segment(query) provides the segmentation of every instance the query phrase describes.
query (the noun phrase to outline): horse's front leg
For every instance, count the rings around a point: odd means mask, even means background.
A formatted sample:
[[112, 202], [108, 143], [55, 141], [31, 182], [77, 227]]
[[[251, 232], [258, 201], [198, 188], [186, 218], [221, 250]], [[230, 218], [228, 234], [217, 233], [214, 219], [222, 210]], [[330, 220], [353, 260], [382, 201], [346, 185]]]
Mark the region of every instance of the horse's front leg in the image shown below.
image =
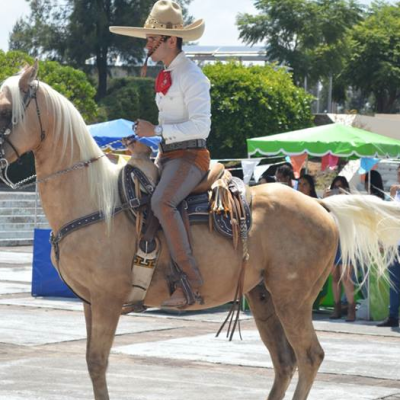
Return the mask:
[[88, 369], [92, 381], [95, 400], [109, 400], [109, 397], [106, 378], [106, 373], [109, 356], [122, 308], [122, 303], [111, 299], [98, 299], [92, 301], [91, 305], [84, 304], [84, 307], [87, 331], [87, 348], [86, 357]]

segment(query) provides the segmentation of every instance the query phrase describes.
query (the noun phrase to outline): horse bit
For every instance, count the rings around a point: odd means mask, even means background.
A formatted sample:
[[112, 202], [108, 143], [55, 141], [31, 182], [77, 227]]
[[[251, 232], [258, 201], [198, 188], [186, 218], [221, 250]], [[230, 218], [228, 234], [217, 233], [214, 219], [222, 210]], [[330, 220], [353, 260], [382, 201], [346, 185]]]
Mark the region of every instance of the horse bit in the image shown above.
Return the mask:
[[[7, 143], [13, 150], [17, 157], [17, 161], [21, 161], [21, 156], [15, 147], [9, 139], [13, 129], [13, 127], [16, 123], [12, 116], [9, 122], [0, 131], [0, 179], [8, 186], [15, 190], [26, 187], [33, 186], [39, 183], [45, 182], [60, 175], [79, 169], [83, 168], [105, 156], [104, 154], [93, 158], [87, 161], [81, 161], [65, 169], [56, 172], [41, 179], [37, 180], [37, 175], [33, 175], [17, 183], [13, 183], [8, 176], [8, 169], [10, 165], [5, 156], [4, 144]], [[36, 113], [38, 118], [40, 129], [40, 140], [41, 144], [46, 138], [46, 134], [43, 127], [40, 110], [37, 98], [37, 93], [40, 81], [38, 79], [36, 85], [30, 85], [27, 92], [24, 92], [23, 105], [25, 114], [29, 106], [32, 99], [35, 101], [36, 109]], [[35, 179], [35, 182], [26, 183], [32, 180]]]

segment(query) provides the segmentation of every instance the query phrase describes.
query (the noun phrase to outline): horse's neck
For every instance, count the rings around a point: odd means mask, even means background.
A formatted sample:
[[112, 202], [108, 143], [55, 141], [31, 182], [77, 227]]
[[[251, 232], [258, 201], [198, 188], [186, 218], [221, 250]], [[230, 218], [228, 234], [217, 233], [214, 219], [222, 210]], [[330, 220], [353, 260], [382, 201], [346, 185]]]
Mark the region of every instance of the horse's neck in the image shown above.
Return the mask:
[[155, 164], [153, 163], [148, 154], [138, 153], [133, 153], [128, 163], [133, 166], [139, 169], [144, 173], [151, 183], [155, 186], [159, 179], [159, 171]]
[[[53, 230], [57, 231], [60, 227], [74, 219], [90, 213], [96, 210], [96, 205], [94, 201], [90, 199], [89, 192], [89, 184], [87, 168], [81, 168], [53, 177], [45, 182], [39, 183], [38, 188], [43, 209], [50, 225]], [[62, 155], [62, 146], [53, 145], [47, 142], [47, 146], [44, 146], [35, 153], [35, 161], [36, 173], [39, 180], [54, 174], [59, 171], [66, 169], [80, 161], [86, 161], [80, 159], [79, 152], [77, 146], [73, 146], [74, 150], [71, 158], [71, 147], [67, 145], [67, 151]]]

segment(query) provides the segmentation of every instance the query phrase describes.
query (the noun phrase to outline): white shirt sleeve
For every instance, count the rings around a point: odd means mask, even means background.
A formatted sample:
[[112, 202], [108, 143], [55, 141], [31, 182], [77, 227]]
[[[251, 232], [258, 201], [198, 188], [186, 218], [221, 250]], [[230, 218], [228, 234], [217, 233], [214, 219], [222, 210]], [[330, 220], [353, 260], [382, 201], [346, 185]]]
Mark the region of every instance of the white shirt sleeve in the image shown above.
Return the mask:
[[166, 143], [172, 143], [195, 139], [206, 139], [210, 133], [211, 125], [211, 110], [210, 87], [210, 83], [208, 79], [201, 71], [191, 70], [183, 74], [180, 78], [180, 88], [188, 116], [187, 121], [173, 124], [163, 124], [163, 137]]

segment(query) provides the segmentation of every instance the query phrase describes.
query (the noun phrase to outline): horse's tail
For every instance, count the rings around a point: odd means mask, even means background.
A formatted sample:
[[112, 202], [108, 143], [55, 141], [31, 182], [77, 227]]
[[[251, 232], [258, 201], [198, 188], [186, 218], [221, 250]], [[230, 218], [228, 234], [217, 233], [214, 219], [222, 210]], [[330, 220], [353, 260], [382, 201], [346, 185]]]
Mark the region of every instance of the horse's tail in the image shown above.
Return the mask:
[[333, 214], [338, 227], [342, 257], [342, 263], [344, 267], [351, 265], [355, 268], [360, 265], [366, 272], [372, 268], [377, 270], [378, 275], [382, 276], [390, 263], [398, 256], [398, 242], [400, 238], [400, 203], [383, 201], [375, 196], [367, 195], [340, 195], [329, 197], [319, 201], [321, 205]]

